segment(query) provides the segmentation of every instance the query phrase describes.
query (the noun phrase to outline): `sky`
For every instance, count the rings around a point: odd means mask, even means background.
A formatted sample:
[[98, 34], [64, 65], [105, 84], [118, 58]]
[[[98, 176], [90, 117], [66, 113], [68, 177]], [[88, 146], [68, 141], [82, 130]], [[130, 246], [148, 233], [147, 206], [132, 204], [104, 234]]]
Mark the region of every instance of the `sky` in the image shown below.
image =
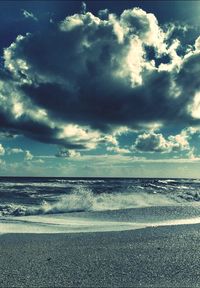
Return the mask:
[[0, 1], [0, 176], [49, 176], [72, 177], [179, 177], [200, 178], [200, 173], [200, 1], [91, 1]]

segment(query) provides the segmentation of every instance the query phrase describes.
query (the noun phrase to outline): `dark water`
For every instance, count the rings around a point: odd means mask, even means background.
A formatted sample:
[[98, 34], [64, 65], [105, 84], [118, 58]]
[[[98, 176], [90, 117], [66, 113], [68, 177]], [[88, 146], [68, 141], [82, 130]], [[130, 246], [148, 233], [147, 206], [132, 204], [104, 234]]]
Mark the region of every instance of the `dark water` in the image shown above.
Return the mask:
[[98, 211], [117, 210], [131, 208], [154, 206], [176, 205], [182, 203], [197, 203], [200, 199], [200, 180], [196, 179], [151, 179], [133, 178], [129, 179], [121, 178], [28, 178], [0, 177], [0, 216], [9, 216], [32, 215], [63, 213], [79, 211]]

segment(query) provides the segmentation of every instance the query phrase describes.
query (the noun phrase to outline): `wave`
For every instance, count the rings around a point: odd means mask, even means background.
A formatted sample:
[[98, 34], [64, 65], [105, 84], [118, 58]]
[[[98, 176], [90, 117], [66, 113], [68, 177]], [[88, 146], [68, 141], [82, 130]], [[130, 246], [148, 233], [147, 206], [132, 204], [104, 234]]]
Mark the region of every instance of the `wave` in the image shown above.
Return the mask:
[[196, 203], [200, 201], [200, 189], [199, 180], [179, 179], [137, 179], [123, 180], [119, 179], [115, 180], [111, 179], [106, 180], [99, 179], [95, 180], [81, 179], [76, 180], [62, 179], [56, 179], [52, 180], [48, 183], [41, 180], [36, 182], [31, 181], [17, 184], [17, 189], [10, 187], [16, 183], [10, 183], [2, 182], [0, 188], [6, 183], [8, 188], [0, 189], [0, 216], [5, 216], [14, 215], [12, 216], [64, 213], [87, 211], [98, 211], [115, 210], [153, 206], [162, 206], [192, 203]]
[[200, 192], [198, 191], [187, 191], [187, 192], [183, 194], [183, 193], [178, 195], [179, 197], [187, 201], [193, 202], [195, 201], [199, 202], [200, 200]]
[[163, 180], [158, 180], [159, 183], [167, 184], [170, 183], [174, 183], [177, 181], [174, 179], [165, 179], [167, 180], [161, 179]]
[[75, 212], [94, 211], [99, 211], [116, 210], [134, 208], [153, 206], [160, 206], [173, 205], [176, 201], [173, 199], [168, 198], [164, 195], [143, 193], [126, 193], [108, 194], [104, 193], [100, 194], [93, 194], [90, 190], [86, 190], [81, 188], [75, 191], [74, 193], [59, 197], [57, 197], [55, 202], [51, 202], [43, 200], [40, 205], [35, 206], [19, 205], [14, 204], [4, 205], [0, 205], [0, 215], [3, 216], [18, 216], [46, 214], [65, 213]]
[[22, 182], [0, 182], [0, 187], [3, 188], [12, 188], [12, 187], [24, 188], [22, 187], [29, 188], [27, 187], [32, 188], [42, 188], [40, 187], [46, 188], [67, 187], [65, 186], [71, 182], [67, 181], [69, 182], [60, 181], [56, 181], [54, 182], [28, 182], [30, 183]]

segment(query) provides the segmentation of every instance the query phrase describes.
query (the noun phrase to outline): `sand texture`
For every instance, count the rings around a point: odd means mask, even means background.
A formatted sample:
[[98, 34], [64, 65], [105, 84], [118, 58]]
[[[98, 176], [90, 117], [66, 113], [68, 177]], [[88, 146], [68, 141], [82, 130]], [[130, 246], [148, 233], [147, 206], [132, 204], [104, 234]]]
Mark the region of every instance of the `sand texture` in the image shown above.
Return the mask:
[[200, 227], [198, 223], [197, 225], [186, 225], [150, 228], [132, 231], [116, 232], [87, 233], [69, 234], [5, 234], [0, 237], [0, 287], [200, 287]]

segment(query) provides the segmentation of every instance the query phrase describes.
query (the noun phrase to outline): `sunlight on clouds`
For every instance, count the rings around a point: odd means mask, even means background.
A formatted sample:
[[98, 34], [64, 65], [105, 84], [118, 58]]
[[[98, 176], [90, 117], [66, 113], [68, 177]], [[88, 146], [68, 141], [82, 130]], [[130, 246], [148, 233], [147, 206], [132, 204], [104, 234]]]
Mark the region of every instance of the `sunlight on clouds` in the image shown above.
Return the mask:
[[[4, 49], [4, 64], [7, 69], [11, 72], [13, 73], [13, 74], [16, 78], [20, 77], [22, 83], [29, 83], [33, 82], [29, 79], [28, 79], [27, 75], [29, 68], [29, 66], [25, 60], [26, 59], [19, 58], [15, 59], [14, 57], [13, 59], [13, 52], [17, 47], [19, 43], [26, 39], [25, 36], [19, 35], [18, 35], [16, 39], [16, 42], [13, 42], [8, 48]], [[27, 32], [26, 37], [27, 37], [31, 34], [29, 34]]]
[[74, 125], [70, 124], [72, 125], [68, 125], [63, 128], [62, 136], [60, 137], [73, 137], [79, 135], [80, 137], [84, 137], [86, 134], [86, 132], [82, 129], [77, 126], [78, 125]]
[[0, 156], [3, 156], [5, 154], [5, 150], [3, 146], [2, 145], [1, 143], [0, 145]]
[[131, 82], [133, 87], [137, 85], [141, 85], [142, 83], [142, 78], [141, 73], [143, 68], [141, 64], [142, 63], [144, 62], [143, 57], [144, 54], [142, 46], [142, 42], [137, 38], [136, 38], [132, 40], [130, 44], [130, 48], [129, 52], [127, 56], [126, 63], [126, 70], [128, 66], [130, 72], [131, 78]]
[[117, 20], [115, 15], [114, 14], [110, 14], [109, 16], [109, 20], [113, 25], [113, 30], [118, 39], [119, 44], [120, 43], [123, 43], [124, 39], [124, 31], [118, 20]]
[[33, 158], [33, 156], [29, 150], [27, 150], [26, 152], [25, 150], [25, 155], [24, 159], [28, 161], [31, 161]]
[[47, 112], [43, 109], [30, 109], [26, 111], [28, 115], [29, 114], [33, 119], [41, 120], [42, 121], [46, 121], [44, 120], [48, 121], [49, 125], [49, 126], [53, 126], [52, 125], [51, 121], [48, 120], [48, 117]]
[[180, 41], [177, 39], [175, 39], [172, 43], [170, 47], [167, 49], [166, 50], [166, 54], [167, 52], [169, 56], [170, 54], [171, 59], [170, 63], [161, 63], [158, 68], [158, 71], [173, 71], [175, 68], [178, 71], [180, 68], [183, 61], [183, 59], [177, 54], [177, 50], [180, 46]]
[[92, 14], [93, 13], [88, 12], [84, 14], [75, 14], [71, 16], [66, 17], [65, 20], [60, 23], [60, 30], [64, 32], [68, 32], [80, 26], [84, 26], [86, 20], [87, 24], [91, 24], [99, 25], [100, 23], [100, 19]]
[[67, 17], [64, 21], [61, 22], [60, 27], [61, 31], [70, 31], [77, 27], [78, 26], [80, 26], [84, 24], [82, 20], [82, 18], [81, 20], [79, 14], [75, 14], [75, 15]]
[[116, 139], [113, 135], [106, 135], [104, 138], [106, 143], [108, 143], [114, 145], [118, 145], [118, 141]]
[[77, 125], [69, 124], [70, 125], [66, 125], [62, 128], [62, 132], [59, 133], [59, 137], [62, 139], [64, 138], [72, 140], [75, 143], [84, 143], [85, 147], [88, 149], [94, 149], [97, 145], [98, 142], [100, 138], [100, 133], [96, 131], [94, 131], [87, 129], [81, 127]]
[[190, 136], [184, 129], [181, 133], [174, 136], [172, 135], [167, 138], [166, 138], [160, 133], [155, 133], [151, 130], [148, 134], [147, 132], [142, 134], [137, 137], [135, 143], [132, 148], [136, 151], [145, 152], [151, 152], [149, 153], [155, 152], [166, 153], [182, 151], [191, 149], [188, 140]]
[[155, 131], [161, 129], [161, 128], [163, 125], [163, 123], [158, 121], [157, 122], [141, 123], [138, 124], [138, 130], [135, 131], [139, 132], [137, 131], [140, 130], [145, 129], [143, 130]]
[[132, 130], [125, 126], [120, 126], [118, 127], [115, 129], [114, 128], [113, 135], [114, 136], [119, 136], [123, 134], [126, 134]]
[[196, 93], [193, 99], [193, 102], [190, 106], [189, 104], [189, 112], [191, 113], [192, 117], [196, 119], [200, 119], [200, 92]]
[[[119, 60], [120, 64], [118, 69], [114, 71], [113, 70], [113, 75], [120, 78], [124, 79], [128, 79], [130, 83], [130, 86], [134, 88], [135, 86], [142, 85], [143, 81], [142, 74], [142, 72], [146, 64], [144, 60], [144, 53], [143, 44], [141, 40], [137, 37], [136, 37], [130, 41], [129, 47], [126, 52], [124, 56]], [[151, 70], [151, 65], [149, 67]]]
[[23, 109], [23, 104], [19, 102], [17, 102], [13, 104], [13, 113], [15, 116], [15, 118], [19, 118], [23, 113], [24, 112]]
[[107, 147], [106, 150], [110, 152], [114, 152], [118, 154], [129, 154], [130, 152], [130, 150], [125, 148], [121, 148], [116, 146], [114, 147]]
[[145, 12], [144, 10], [134, 7], [136, 8], [125, 10], [123, 12], [120, 18], [120, 22], [124, 29], [125, 33], [129, 34], [130, 36], [135, 35], [139, 36], [139, 37], [143, 43], [147, 45], [151, 45], [155, 47], [159, 53], [162, 53], [166, 51], [165, 34], [159, 25], [159, 24], [154, 14]]
[[196, 39], [195, 44], [195, 49], [198, 51], [200, 51], [200, 36]]

